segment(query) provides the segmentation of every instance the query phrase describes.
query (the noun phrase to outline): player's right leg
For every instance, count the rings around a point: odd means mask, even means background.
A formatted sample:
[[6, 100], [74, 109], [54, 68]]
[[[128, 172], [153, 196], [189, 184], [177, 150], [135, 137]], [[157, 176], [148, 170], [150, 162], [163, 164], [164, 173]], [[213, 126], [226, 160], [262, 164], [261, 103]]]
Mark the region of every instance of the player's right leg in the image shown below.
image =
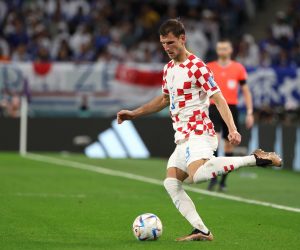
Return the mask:
[[171, 198], [174, 204], [178, 210], [189, 222], [193, 226], [194, 230], [190, 235], [179, 238], [178, 241], [204, 240], [212, 240], [213, 236], [205, 225], [198, 213], [193, 202], [183, 188], [183, 182], [188, 176], [186, 168], [185, 156], [185, 152], [184, 147], [177, 146], [174, 152], [170, 158], [168, 163], [167, 174], [166, 178], [164, 181], [164, 186]]
[[198, 213], [195, 206], [193, 202], [183, 188], [183, 181], [188, 177], [187, 173], [183, 171], [176, 167], [169, 167], [167, 171], [167, 176], [164, 181], [164, 185], [178, 211], [187, 219], [194, 229], [191, 234], [177, 239], [177, 241], [183, 241], [204, 240], [213, 240], [213, 236], [205, 225]]

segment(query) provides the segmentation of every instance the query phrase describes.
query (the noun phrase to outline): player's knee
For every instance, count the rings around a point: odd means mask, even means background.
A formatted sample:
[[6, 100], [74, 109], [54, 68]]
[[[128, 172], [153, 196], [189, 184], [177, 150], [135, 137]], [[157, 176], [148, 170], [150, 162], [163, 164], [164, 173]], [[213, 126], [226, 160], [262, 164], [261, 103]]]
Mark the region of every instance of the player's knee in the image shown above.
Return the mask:
[[167, 177], [164, 181], [163, 184], [165, 188], [167, 191], [173, 186], [174, 186], [174, 179], [173, 181], [174, 178]]
[[180, 187], [182, 184], [182, 182], [175, 178], [172, 178], [168, 177], [164, 180], [163, 184], [168, 193], [170, 194], [174, 192], [177, 192]]
[[195, 173], [199, 170], [198, 169], [202, 167], [205, 161], [203, 160], [199, 160], [201, 161], [196, 161], [192, 163], [188, 166], [188, 171], [189, 179], [194, 180]]

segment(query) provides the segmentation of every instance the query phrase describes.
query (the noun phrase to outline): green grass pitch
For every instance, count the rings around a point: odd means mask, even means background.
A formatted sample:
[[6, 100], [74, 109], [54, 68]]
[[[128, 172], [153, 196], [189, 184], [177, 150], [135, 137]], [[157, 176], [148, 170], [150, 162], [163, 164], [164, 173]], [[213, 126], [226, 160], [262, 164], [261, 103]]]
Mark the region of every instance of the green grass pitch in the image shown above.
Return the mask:
[[[189, 192], [201, 216], [213, 233], [216, 239], [212, 242], [174, 242], [175, 238], [190, 232], [191, 227], [178, 212], [162, 186], [155, 185], [134, 180], [91, 172], [23, 158], [13, 153], [0, 153], [0, 249], [82, 249], [114, 249], [119, 250], [134, 249], [173, 249], [294, 249], [300, 249], [300, 213], [286, 211], [273, 208], [250, 204]], [[250, 168], [231, 173], [228, 181], [229, 189], [228, 194], [294, 207], [300, 209], [300, 174], [281, 170]], [[72, 155], [46, 154], [51, 157], [89, 164], [163, 180], [165, 172], [166, 161], [161, 159], [137, 160], [104, 160], [88, 159], [81, 155]], [[136, 216], [146, 212], [156, 213], [162, 221], [164, 229], [163, 235], [157, 242], [138, 242], [134, 237], [131, 230], [132, 223]], [[207, 184], [195, 185], [195, 187], [205, 188]]]

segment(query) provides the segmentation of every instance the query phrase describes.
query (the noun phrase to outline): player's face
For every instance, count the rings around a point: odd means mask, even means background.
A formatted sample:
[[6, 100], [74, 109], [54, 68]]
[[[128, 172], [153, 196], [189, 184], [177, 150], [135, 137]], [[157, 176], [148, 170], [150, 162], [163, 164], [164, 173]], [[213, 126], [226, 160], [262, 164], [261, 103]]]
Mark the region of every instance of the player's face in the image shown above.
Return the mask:
[[219, 58], [224, 59], [226, 59], [230, 58], [233, 51], [231, 44], [228, 42], [218, 42], [217, 45], [216, 51]]
[[180, 54], [184, 51], [185, 37], [185, 35], [181, 35], [178, 37], [174, 36], [174, 34], [170, 32], [168, 35], [164, 36], [160, 35], [160, 41], [164, 49], [170, 58], [170, 59], [174, 59], [178, 58]]

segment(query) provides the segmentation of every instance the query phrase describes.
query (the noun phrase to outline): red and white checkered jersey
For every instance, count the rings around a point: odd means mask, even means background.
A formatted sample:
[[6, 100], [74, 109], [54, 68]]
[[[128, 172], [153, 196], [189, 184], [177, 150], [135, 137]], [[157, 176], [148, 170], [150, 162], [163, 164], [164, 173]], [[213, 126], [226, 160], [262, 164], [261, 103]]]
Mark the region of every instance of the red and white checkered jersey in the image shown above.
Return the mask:
[[174, 64], [173, 60], [164, 66], [162, 93], [170, 95], [170, 112], [173, 123], [173, 127], [176, 132], [175, 135], [175, 142], [178, 143], [193, 135], [199, 135], [204, 134], [215, 135], [214, 127], [208, 115], [209, 97], [220, 91], [219, 88], [213, 78], [213, 75], [211, 71], [204, 62], [192, 54], [187, 59], [187, 60], [180, 64]]

